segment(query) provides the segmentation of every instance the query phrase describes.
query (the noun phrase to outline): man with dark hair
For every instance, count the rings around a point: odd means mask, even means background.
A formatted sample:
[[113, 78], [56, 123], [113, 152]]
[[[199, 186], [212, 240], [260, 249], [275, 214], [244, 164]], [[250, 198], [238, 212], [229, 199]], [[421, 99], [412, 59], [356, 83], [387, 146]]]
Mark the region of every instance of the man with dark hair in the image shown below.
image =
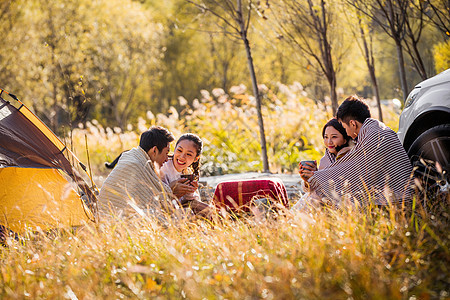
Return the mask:
[[358, 133], [366, 119], [371, 118], [370, 110], [367, 104], [356, 96], [350, 96], [340, 105], [337, 111], [336, 117], [346, 130], [348, 135], [353, 139], [357, 138]]
[[307, 180], [311, 190], [321, 198], [325, 198], [338, 205], [344, 200], [349, 201], [354, 204], [365, 206], [371, 203], [378, 205], [385, 205], [389, 203], [398, 203], [404, 201], [409, 201], [412, 195], [412, 167], [408, 157], [395, 132], [379, 121], [371, 118], [369, 107], [363, 100], [356, 96], [349, 96], [339, 107], [336, 116], [346, 130], [347, 134], [356, 141], [356, 145], [343, 157], [325, 169], [317, 171]]
[[[170, 187], [161, 182], [159, 175], [159, 169], [168, 159], [168, 155], [170, 148], [170, 143], [174, 140], [174, 136], [165, 128], [158, 126], [153, 126], [148, 130], [141, 134], [139, 146], [123, 153], [113, 171], [109, 174], [102, 187], [99, 196], [99, 207], [101, 212], [108, 214], [113, 213], [124, 216], [128, 216], [145, 211], [155, 215], [160, 220], [164, 219], [163, 211], [169, 212], [173, 209], [172, 204], [172, 200], [176, 198]], [[190, 188], [187, 184], [182, 186]], [[185, 193], [194, 191], [186, 190]]]
[[169, 151], [170, 147], [170, 143], [174, 140], [174, 136], [166, 129], [162, 127], [158, 126], [154, 126], [149, 129], [141, 134], [140, 139], [139, 145], [145, 152], [149, 152], [152, 148], [156, 147], [155, 151], [156, 150], [161, 153], [165, 152], [165, 150]]

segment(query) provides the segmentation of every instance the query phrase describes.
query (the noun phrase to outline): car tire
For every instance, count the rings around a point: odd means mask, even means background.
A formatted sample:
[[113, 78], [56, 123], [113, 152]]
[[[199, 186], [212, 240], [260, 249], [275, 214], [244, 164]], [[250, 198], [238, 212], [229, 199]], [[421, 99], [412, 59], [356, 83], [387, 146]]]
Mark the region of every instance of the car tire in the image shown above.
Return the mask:
[[412, 144], [408, 151], [408, 155], [410, 158], [414, 168], [416, 177], [420, 179], [427, 189], [439, 190], [447, 193], [449, 188], [450, 150], [450, 123], [433, 127], [422, 133]]

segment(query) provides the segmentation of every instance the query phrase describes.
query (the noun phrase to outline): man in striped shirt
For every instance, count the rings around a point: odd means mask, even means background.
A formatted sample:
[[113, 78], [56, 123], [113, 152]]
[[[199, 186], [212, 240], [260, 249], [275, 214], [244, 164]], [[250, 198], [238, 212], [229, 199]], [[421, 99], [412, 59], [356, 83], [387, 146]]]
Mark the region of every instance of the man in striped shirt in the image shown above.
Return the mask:
[[395, 132], [378, 120], [372, 119], [369, 108], [364, 101], [356, 96], [350, 96], [339, 107], [336, 116], [346, 130], [348, 135], [356, 141], [356, 145], [343, 157], [325, 169], [314, 172], [308, 180], [311, 191], [323, 199], [327, 199], [339, 207], [343, 202], [349, 202], [357, 206], [366, 206], [370, 204], [383, 205], [390, 203], [398, 203], [410, 200], [413, 192], [412, 182], [412, 166], [408, 157]]

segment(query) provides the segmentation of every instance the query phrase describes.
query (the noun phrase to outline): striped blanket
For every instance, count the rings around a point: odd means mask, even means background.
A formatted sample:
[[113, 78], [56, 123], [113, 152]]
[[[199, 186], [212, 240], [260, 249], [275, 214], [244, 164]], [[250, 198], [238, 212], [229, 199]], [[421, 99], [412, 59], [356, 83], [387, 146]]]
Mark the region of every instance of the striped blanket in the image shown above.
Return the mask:
[[316, 171], [308, 181], [311, 191], [316, 193], [319, 197], [328, 199], [338, 206], [344, 201], [349, 201], [354, 204], [365, 206], [371, 203], [378, 205], [385, 205], [389, 202], [396, 203], [403, 201], [409, 201], [412, 195], [412, 167], [407, 155], [395, 132], [379, 121], [370, 118], [365, 121], [360, 130], [357, 143], [346, 155], [322, 170]]
[[319, 167], [318, 170], [321, 170], [327, 168], [337, 160], [338, 160], [343, 157], [353, 148], [355, 144], [353, 140], [350, 140], [347, 146], [339, 150], [337, 154], [334, 154], [330, 153], [328, 149], [325, 150], [325, 154], [321, 159], [319, 163]]
[[161, 181], [155, 170], [153, 163], [146, 152], [141, 147], [137, 147], [123, 153], [117, 165], [109, 175], [105, 181], [100, 191], [99, 198], [99, 208], [100, 212], [107, 215], [113, 213], [126, 217], [138, 214], [144, 212], [152, 214], [160, 220], [164, 219], [163, 212], [171, 208], [170, 200], [175, 198], [170, 188]]

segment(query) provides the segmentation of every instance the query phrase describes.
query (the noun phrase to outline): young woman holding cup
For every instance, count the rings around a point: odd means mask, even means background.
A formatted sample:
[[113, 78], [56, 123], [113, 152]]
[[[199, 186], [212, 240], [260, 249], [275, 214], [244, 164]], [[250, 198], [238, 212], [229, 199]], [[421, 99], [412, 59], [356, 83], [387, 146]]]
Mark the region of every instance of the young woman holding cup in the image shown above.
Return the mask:
[[333, 118], [326, 123], [323, 128], [322, 134], [324, 142], [325, 148], [326, 146], [325, 155], [321, 159], [318, 168], [316, 161], [301, 161], [299, 164], [299, 173], [305, 184], [307, 190], [307, 183], [309, 178], [313, 175], [314, 171], [319, 170], [326, 168], [343, 156], [350, 150], [352, 145], [351, 138], [347, 135], [346, 131], [336, 118]]

